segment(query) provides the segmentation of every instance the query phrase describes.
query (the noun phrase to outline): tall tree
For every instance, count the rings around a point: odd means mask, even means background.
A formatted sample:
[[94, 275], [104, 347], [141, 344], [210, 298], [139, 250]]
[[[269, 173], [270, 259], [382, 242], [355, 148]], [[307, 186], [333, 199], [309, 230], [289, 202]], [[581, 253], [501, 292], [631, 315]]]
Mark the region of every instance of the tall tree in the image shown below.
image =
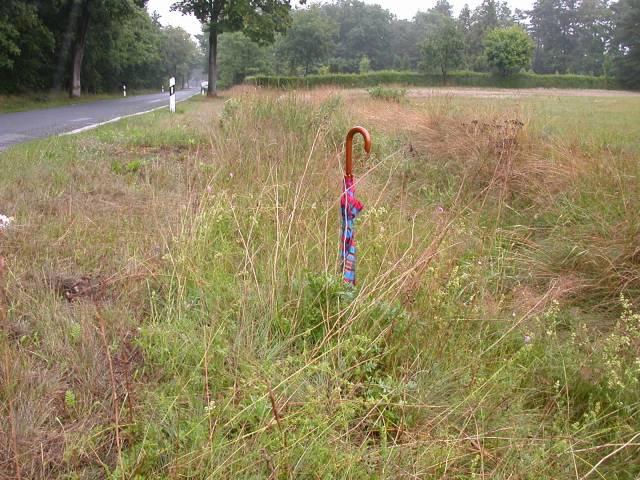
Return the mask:
[[[171, 8], [186, 14], [192, 14], [205, 25], [208, 31], [209, 45], [208, 74], [209, 72], [208, 96], [217, 96], [217, 70], [218, 36], [224, 32], [242, 31], [251, 39], [260, 43], [269, 43], [274, 41], [276, 32], [284, 32], [290, 23], [289, 14], [291, 7], [291, 0], [176, 0]], [[302, 3], [306, 3], [306, 0], [298, 0]]]
[[469, 29], [465, 36], [466, 53], [467, 55], [466, 63], [475, 70], [487, 70], [486, 59], [484, 52], [484, 38], [487, 32], [499, 27], [507, 27], [513, 25], [513, 20], [510, 9], [505, 2], [501, 2], [494, 0], [483, 0], [481, 4], [473, 11], [471, 18], [471, 24]]
[[613, 36], [612, 11], [604, 0], [581, 0], [576, 10], [576, 23], [572, 32], [575, 37], [574, 48], [569, 63], [569, 68], [573, 71], [580, 74], [601, 75], [603, 71], [605, 56], [611, 45]]
[[128, 15], [132, 14], [135, 7], [144, 7], [147, 0], [67, 0], [72, 4], [69, 17], [70, 29], [73, 33], [73, 40], [71, 52], [71, 68], [70, 97], [80, 97], [82, 89], [81, 75], [87, 41], [87, 36], [91, 26], [108, 30], [119, 20]]
[[33, 88], [42, 88], [47, 82], [48, 64], [54, 48], [55, 43], [53, 34], [43, 23], [36, 7], [25, 0], [12, 0], [0, 3], [0, 83], [6, 91], [27, 90]]
[[175, 77], [178, 86], [185, 84], [191, 71], [198, 63], [198, 49], [188, 32], [179, 27], [166, 26], [162, 30], [161, 59], [165, 68], [166, 76], [171, 76]]
[[462, 35], [454, 22], [451, 18], [446, 18], [437, 28], [429, 33], [423, 45], [423, 51], [426, 69], [434, 68], [438, 68], [441, 72], [444, 84], [446, 84], [448, 72], [461, 64], [464, 50], [464, 43]]
[[373, 70], [377, 70], [391, 67], [393, 63], [393, 54], [390, 50], [392, 35], [391, 25], [394, 19], [392, 14], [378, 5], [369, 5], [359, 0], [339, 0], [334, 3], [324, 5], [323, 9], [333, 22], [338, 25], [338, 34], [336, 43], [335, 56], [330, 62], [332, 70], [346, 72], [357, 72], [360, 60], [366, 56], [371, 60], [371, 66]]
[[222, 88], [226, 88], [244, 81], [245, 77], [252, 74], [261, 73], [273, 73], [273, 64], [270, 54], [273, 49], [271, 46], [261, 46], [251, 40], [241, 32], [234, 32], [232, 33], [224, 33], [219, 36], [218, 81], [218, 85]]
[[292, 24], [283, 40], [279, 46], [278, 51], [289, 63], [292, 68], [303, 67], [305, 75], [309, 74], [311, 68], [329, 58], [335, 45], [335, 38], [337, 34], [337, 26], [327, 16], [323, 14], [319, 7], [312, 7], [311, 9], [294, 12]]
[[640, 88], [640, 0], [620, 0], [615, 8], [617, 23], [615, 34], [615, 44], [618, 55], [615, 61], [616, 70], [621, 81], [627, 86], [633, 88]]
[[421, 59], [421, 43], [424, 39], [424, 33], [416, 27], [415, 21], [401, 20], [395, 19], [390, 26], [390, 41], [389, 48], [392, 54], [391, 67], [402, 70], [416, 69]]
[[466, 34], [470, 31], [472, 23], [471, 15], [471, 11], [468, 4], [466, 2], [459, 14], [458, 19], [458, 24], [461, 31]]
[[448, 0], [437, 0], [435, 5], [432, 10], [435, 12], [439, 13], [445, 17], [452, 18], [453, 14], [453, 9], [451, 5]]
[[604, 71], [605, 56], [611, 45], [613, 32], [612, 12], [606, 0], [536, 0], [531, 10], [527, 12], [529, 17], [529, 31], [535, 43], [534, 69], [537, 73], [570, 72], [588, 74], [600, 74]]

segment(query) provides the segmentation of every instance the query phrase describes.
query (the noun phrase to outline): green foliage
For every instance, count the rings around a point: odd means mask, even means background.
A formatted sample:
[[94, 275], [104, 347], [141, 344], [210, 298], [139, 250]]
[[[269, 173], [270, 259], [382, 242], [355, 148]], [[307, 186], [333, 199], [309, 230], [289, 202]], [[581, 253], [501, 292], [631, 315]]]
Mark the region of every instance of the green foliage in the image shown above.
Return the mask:
[[[0, 335], [0, 352], [8, 381], [0, 382], [0, 403], [10, 406], [2, 427], [15, 418], [22, 478], [315, 478], [396, 479], [412, 473], [425, 478], [514, 478], [529, 480], [585, 477], [630, 480], [640, 475], [637, 444], [640, 425], [638, 363], [640, 280], [637, 246], [640, 201], [637, 129], [640, 99], [635, 96], [589, 98], [538, 95], [524, 98], [434, 97], [389, 109], [360, 97], [357, 115], [341, 97], [323, 92], [244, 92], [224, 104], [222, 129], [217, 121], [223, 102], [188, 101], [179, 119], [160, 111], [71, 137], [59, 137], [18, 146], [1, 155], [0, 198], [21, 225], [0, 238], [8, 262], [6, 334]], [[336, 275], [341, 170], [340, 154], [346, 130], [358, 120], [372, 130], [375, 148], [368, 160], [357, 154], [358, 196], [367, 205], [358, 222], [360, 284], [353, 289]], [[43, 283], [42, 268], [104, 273], [109, 283], [100, 300], [79, 298], [70, 304]], [[147, 161], [140, 175], [110, 175], [110, 162]], [[430, 260], [414, 288], [406, 288], [427, 254]], [[433, 250], [433, 239], [451, 222], [440, 246]], [[2, 443], [4, 458], [13, 458], [11, 445]], [[513, 135], [513, 119], [524, 120]]]
[[[249, 38], [257, 43], [264, 44], [272, 43], [275, 39], [276, 32], [285, 32], [290, 23], [291, 0], [270, 0], [266, 2], [254, 2], [250, 0], [176, 0], [170, 8], [188, 15], [193, 14], [203, 25], [208, 35], [208, 71], [209, 85], [208, 90], [210, 95], [216, 95], [218, 74], [217, 70], [218, 44], [218, 34], [227, 33], [242, 31]], [[306, 0], [298, 0], [302, 3], [306, 3]]]
[[399, 103], [406, 97], [407, 89], [389, 88], [381, 86], [377, 86], [368, 90], [368, 92], [371, 96], [371, 97], [389, 101], [393, 101]]
[[[60, 90], [71, 83], [71, 57], [81, 33], [76, 17], [80, 9], [88, 25], [81, 73], [83, 93], [116, 91], [123, 81], [131, 88], [158, 88], [170, 76], [177, 76], [179, 86], [201, 65], [209, 72], [211, 92], [216, 90], [218, 76], [222, 88], [238, 83], [248, 76], [258, 74], [309, 75], [323, 66], [333, 73], [369, 73], [373, 70], [439, 70], [445, 78], [454, 67], [485, 73], [491, 69], [487, 53], [499, 64], [496, 71], [505, 74], [529, 63], [516, 61], [517, 53], [505, 54], [508, 43], [500, 47], [500, 54], [485, 51], [484, 39], [491, 30], [525, 25], [536, 46], [532, 69], [539, 74], [618, 75], [626, 86], [637, 86], [636, 12], [639, 0], [622, 0], [612, 5], [602, 0], [537, 0], [530, 11], [512, 13], [505, 1], [485, 0], [473, 10], [467, 7], [454, 19], [451, 6], [447, 1], [440, 1], [432, 8], [417, 13], [411, 21], [398, 19], [382, 7], [357, 0], [340, 0], [290, 12], [295, 0], [275, 0], [266, 2], [218, 0], [174, 0], [172, 9], [194, 13], [204, 23], [199, 50], [195, 49], [188, 35], [176, 28], [161, 26], [159, 17], [150, 18], [142, 0], [48, 1], [10, 0], [0, 3], [0, 82], [9, 93], [51, 89]], [[209, 66], [210, 57], [220, 61]]]
[[0, 83], [5, 91], [24, 91], [45, 86], [48, 82], [47, 75], [48, 71], [47, 64], [53, 53], [55, 42], [54, 36], [46, 27], [39, 16], [36, 7], [24, 1], [18, 0], [7, 1], [0, 4]]
[[338, 32], [334, 54], [329, 63], [333, 72], [344, 72], [353, 73], [358, 72], [359, 63], [364, 55], [370, 59], [372, 69], [377, 70], [391, 67], [393, 60], [393, 53], [389, 47], [394, 40], [392, 27], [393, 23], [393, 15], [387, 10], [378, 5], [371, 5], [359, 0], [341, 0], [336, 2], [326, 4], [322, 8], [331, 21], [338, 26]]
[[615, 30], [615, 41], [618, 49], [615, 61], [616, 72], [618, 77], [623, 84], [631, 88], [640, 89], [640, 39], [638, 33], [640, 26], [640, 0], [621, 0], [616, 6], [616, 16], [617, 22]]
[[359, 67], [358, 70], [360, 74], [364, 74], [369, 73], [371, 67], [371, 63], [369, 58], [367, 56], [363, 56], [359, 63]]
[[505, 28], [495, 29], [489, 32], [485, 38], [484, 42], [488, 64], [499, 72], [502, 77], [506, 77], [530, 65], [533, 48], [533, 44], [530, 38], [525, 31], [518, 27]]
[[[442, 74], [426, 74], [414, 72], [390, 71], [377, 71], [362, 75], [351, 74], [310, 75], [306, 77], [297, 77], [258, 75], [246, 78], [247, 83], [259, 86], [277, 88], [310, 88], [326, 85], [332, 85], [350, 88], [366, 88], [381, 85], [443, 86]], [[447, 85], [458, 86], [516, 88], [580, 88], [599, 89], [616, 88], [617, 84], [606, 77], [595, 77], [580, 75], [541, 75], [526, 73], [515, 74], [505, 78], [484, 73], [482, 72], [448, 72]]]
[[71, 410], [75, 409], [76, 405], [76, 398], [74, 393], [73, 390], [66, 390], [64, 396], [64, 401], [65, 405], [68, 410]]
[[529, 22], [528, 30], [536, 45], [533, 67], [537, 73], [575, 73], [600, 75], [604, 73], [606, 55], [613, 40], [612, 36], [613, 10], [610, 3], [602, 0], [592, 0], [576, 2], [569, 0], [537, 0], [530, 11], [526, 12]]
[[260, 72], [269, 71], [270, 67], [270, 56], [267, 50], [251, 40], [243, 32], [236, 32], [232, 33], [224, 33], [219, 36], [219, 60], [218, 58], [219, 86], [222, 88], [227, 88], [233, 85], [242, 83], [246, 77]]
[[134, 160], [124, 163], [117, 161], [113, 161], [111, 165], [111, 169], [114, 174], [124, 175], [136, 173], [141, 170], [144, 165], [144, 161], [137, 159], [139, 160]]
[[[526, 244], [543, 253], [561, 243], [571, 250], [577, 226], [587, 228], [593, 218], [576, 216], [583, 211], [602, 212], [603, 204], [579, 200], [578, 192], [590, 192], [595, 185], [572, 182], [549, 202], [547, 192], [526, 194], [529, 182], [509, 181], [511, 217], [490, 191], [483, 206], [460, 216], [412, 302], [396, 302], [399, 283], [424, 249], [414, 248], [407, 237], [433, 239], [431, 205], [448, 204], [464, 182], [463, 194], [473, 198], [490, 187], [495, 172], [482, 180], [483, 164], [492, 173], [508, 153], [494, 153], [495, 138], [486, 132], [470, 141], [459, 125], [469, 111], [488, 120], [497, 114], [493, 105], [483, 113], [476, 98], [470, 110], [436, 100], [426, 106], [431, 116], [436, 110], [443, 125], [436, 138], [450, 141], [447, 149], [389, 159], [406, 140], [377, 131], [375, 154], [385, 170], [405, 169], [407, 182], [387, 173], [371, 173], [360, 194], [380, 201], [367, 207], [359, 224], [362, 284], [357, 289], [343, 283], [323, 257], [333, 242], [324, 243], [326, 210], [317, 206], [335, 202], [335, 189], [315, 182], [299, 182], [300, 174], [326, 175], [326, 159], [343, 135], [315, 140], [317, 132], [343, 122], [344, 106], [334, 99], [316, 105], [300, 100], [301, 95], [276, 93], [236, 99], [224, 106], [224, 134], [217, 138], [221, 150], [236, 155], [215, 166], [216, 193], [203, 197], [193, 225], [176, 240], [163, 289], [153, 298], [152, 319], [142, 327], [139, 344], [154, 380], [138, 413], [135, 435], [115, 476], [210, 475], [214, 477], [265, 477], [277, 470], [295, 478], [398, 478], [409, 468], [440, 478], [453, 468], [460, 478], [481, 477], [485, 458], [496, 478], [562, 478], [585, 474], [606, 454], [633, 438], [639, 429], [636, 350], [639, 320], [627, 302], [602, 317], [613, 321], [605, 334], [583, 324], [594, 312], [587, 304], [572, 305], [569, 298], [539, 304], [532, 266], [518, 262], [532, 258]], [[616, 200], [602, 193], [618, 191], [612, 182], [596, 192], [615, 210], [629, 201], [628, 214], [635, 209], [637, 177], [621, 163], [601, 158], [624, 177]], [[602, 477], [636, 478], [638, 469], [631, 444], [597, 468]], [[527, 130], [533, 141], [519, 144], [527, 156], [508, 157], [517, 170], [526, 159], [552, 157], [562, 150], [529, 157], [529, 149], [542, 145], [538, 131]], [[399, 188], [420, 214], [408, 227], [395, 208]], [[412, 443], [427, 427], [443, 442]], [[541, 201], [553, 228], [529, 212]], [[535, 310], [519, 292], [524, 285], [536, 291]], [[314, 146], [319, 149], [306, 164], [297, 160]], [[297, 240], [283, 253], [279, 243], [290, 235]], [[250, 129], [269, 133], [248, 139], [242, 134]], [[632, 263], [612, 269], [635, 273]], [[469, 436], [479, 443], [469, 455]], [[621, 219], [601, 215], [614, 227]], [[472, 171], [478, 182], [465, 183]], [[546, 235], [554, 243], [540, 245]], [[451, 130], [465, 138], [455, 141]], [[467, 165], [478, 154], [478, 165]], [[602, 254], [598, 250], [584, 264]], [[445, 183], [452, 188], [430, 188]]]
[[278, 44], [277, 54], [288, 63], [292, 71], [301, 67], [306, 76], [314, 68], [328, 59], [334, 48], [334, 39], [337, 33], [335, 23], [323, 13], [319, 7], [312, 8], [295, 12], [292, 16], [292, 23], [286, 34]]
[[161, 29], [161, 38], [160, 59], [165, 73], [162, 77], [166, 78], [172, 76], [176, 78], [177, 85], [181, 86], [185, 81], [189, 79], [189, 75], [200, 62], [199, 53], [195, 44], [191, 38], [190, 34], [181, 28], [168, 26]]
[[422, 47], [424, 62], [423, 69], [428, 70], [438, 69], [442, 72], [443, 83], [446, 84], [448, 72], [460, 66], [463, 59], [464, 45], [463, 38], [453, 20], [445, 17], [436, 28], [436, 29], [429, 33]]
[[515, 25], [514, 17], [507, 3], [494, 0], [484, 0], [472, 12], [467, 10], [463, 9], [458, 19], [458, 24], [464, 35], [465, 41], [465, 63], [467, 68], [476, 71], [488, 71], [483, 41], [487, 33], [496, 28], [503, 28]]
[[[188, 78], [195, 65], [199, 63], [199, 52], [188, 34], [182, 29], [162, 26], [151, 18], [145, 9], [129, 0], [94, 2], [89, 12], [89, 25], [87, 33], [81, 74], [83, 91], [92, 93], [116, 91], [124, 81], [130, 89], [159, 89], [162, 83], [167, 84], [168, 76], [177, 76], [179, 85]], [[8, 92], [26, 92], [36, 90], [60, 89], [70, 82], [70, 73], [67, 68], [70, 58], [70, 45], [63, 49], [61, 45], [74, 42], [74, 32], [67, 32], [67, 26], [73, 11], [70, 2], [43, 2], [33, 6], [21, 1], [2, 2], [0, 9], [0, 80]], [[15, 42], [8, 40], [15, 37]]]

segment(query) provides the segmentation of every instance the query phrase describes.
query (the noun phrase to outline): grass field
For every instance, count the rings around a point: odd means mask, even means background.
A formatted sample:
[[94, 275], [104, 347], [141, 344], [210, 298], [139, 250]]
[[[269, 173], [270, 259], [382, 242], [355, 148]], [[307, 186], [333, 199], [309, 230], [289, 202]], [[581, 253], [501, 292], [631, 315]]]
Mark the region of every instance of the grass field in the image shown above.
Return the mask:
[[[637, 479], [640, 474], [640, 316], [640, 244], [640, 98], [564, 98], [488, 99], [444, 96], [388, 102], [334, 89], [285, 93], [238, 88], [219, 101], [195, 98], [180, 104], [178, 113], [156, 112], [71, 137], [56, 137], [15, 147], [0, 154], [0, 213], [16, 218], [0, 235], [0, 478], [245, 478]], [[356, 141], [358, 196], [366, 206], [357, 224], [359, 287], [346, 286], [338, 276], [339, 208], [344, 134], [356, 123], [369, 128], [375, 141], [372, 156], [364, 158]]]

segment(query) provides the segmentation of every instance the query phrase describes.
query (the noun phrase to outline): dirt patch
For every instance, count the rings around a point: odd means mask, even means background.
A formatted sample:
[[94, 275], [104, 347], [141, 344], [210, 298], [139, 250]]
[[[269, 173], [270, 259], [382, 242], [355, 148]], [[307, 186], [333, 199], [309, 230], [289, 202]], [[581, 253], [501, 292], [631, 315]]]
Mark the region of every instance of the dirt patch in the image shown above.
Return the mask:
[[56, 278], [51, 282], [57, 293], [68, 301], [71, 302], [82, 297], [86, 297], [94, 299], [101, 294], [104, 289], [105, 284], [100, 280], [86, 276], [82, 276], [78, 277]]

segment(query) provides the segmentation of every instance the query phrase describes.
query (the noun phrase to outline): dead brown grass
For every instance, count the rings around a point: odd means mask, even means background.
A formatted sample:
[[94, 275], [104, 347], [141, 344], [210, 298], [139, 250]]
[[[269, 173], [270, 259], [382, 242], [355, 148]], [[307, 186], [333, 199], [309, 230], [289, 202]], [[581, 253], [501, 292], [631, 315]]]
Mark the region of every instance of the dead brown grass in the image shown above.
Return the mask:
[[[191, 202], [202, 190], [207, 181], [199, 175], [201, 163], [212, 161], [199, 152], [199, 145], [158, 145], [154, 135], [149, 142], [103, 142], [90, 135], [75, 139], [70, 160], [32, 160], [16, 179], [5, 178], [0, 189], [0, 204], [17, 218], [15, 227], [0, 233], [0, 346], [2, 365], [0, 372], [0, 478], [53, 478], [70, 471], [99, 476], [101, 462], [113, 465], [130, 438], [122, 427], [133, 422], [142, 357], [135, 343], [137, 327], [148, 314], [148, 294], [164, 267], [162, 257]], [[209, 103], [188, 122], [202, 134], [216, 127], [215, 119], [221, 102]], [[137, 159], [143, 166], [132, 172], [114, 170], [114, 164], [126, 165]], [[171, 128], [171, 120], [164, 117], [153, 129]], [[51, 140], [41, 141], [42, 149], [29, 150], [37, 155], [46, 151]]]
[[[340, 196], [334, 180], [339, 169], [343, 131], [331, 132], [332, 125], [319, 126], [316, 136], [334, 147], [333, 158], [291, 158], [288, 146], [300, 141], [293, 132], [284, 133], [279, 119], [261, 122], [255, 130], [225, 133], [229, 138], [218, 144], [220, 102], [204, 102], [186, 118], [164, 119], [154, 128], [164, 133], [180, 125], [203, 136], [191, 144], [158, 144], [156, 136], [138, 138], [136, 143], [116, 137], [104, 141], [90, 135], [74, 140], [75, 156], [70, 160], [31, 158], [33, 166], [1, 185], [0, 204], [18, 218], [16, 227], [0, 234], [0, 346], [2, 365], [0, 372], [0, 477], [52, 478], [68, 471], [99, 478], [101, 463], [116, 466], [132, 437], [126, 426], [135, 423], [143, 360], [135, 341], [138, 327], [149, 314], [149, 292], [159, 285], [158, 279], [169, 267], [164, 258], [177, 231], [189, 228], [185, 217], [198, 213], [203, 190], [223, 172], [251, 182], [255, 164], [268, 165], [271, 185], [265, 185], [258, 198], [272, 200], [279, 183], [278, 170], [285, 161], [318, 162], [312, 174], [292, 185], [297, 203], [287, 211], [273, 211], [278, 227], [273, 272], [275, 286], [279, 255], [301, 255], [295, 263], [307, 264], [309, 252], [291, 247], [291, 230], [304, 231], [305, 221], [297, 205], [316, 204], [303, 196], [317, 196], [325, 203]], [[498, 112], [491, 109], [457, 112], [449, 98], [420, 105], [347, 98], [350, 122], [364, 123], [382, 138], [398, 140], [397, 155], [358, 163], [362, 174], [358, 187], [366, 198], [377, 199], [369, 206], [399, 201], [398, 231], [408, 232], [412, 215], [432, 215], [430, 235], [405, 248], [413, 253], [389, 252], [388, 258], [400, 258], [392, 267], [381, 263], [377, 282], [365, 288], [362, 298], [375, 291], [396, 289], [409, 309], [418, 290], [433, 291], [445, 285], [458, 257], [479, 231], [452, 229], [453, 221], [464, 216], [467, 223], [477, 221], [490, 206], [504, 216], [515, 208], [534, 210], [541, 215], [553, 211], [557, 203], [581, 178], [607, 174], [606, 156], [596, 159], [560, 141], [542, 144], [522, 111]], [[517, 260], [534, 280], [525, 286], [514, 283], [508, 300], [522, 319], [538, 314], [555, 301], [561, 301], [589, 289], [602, 289], [608, 296], [640, 283], [638, 230], [632, 219], [599, 232], [584, 232], [577, 238], [594, 249], [575, 264], [560, 264], [552, 256], [535, 259], [536, 250], [551, 250], [540, 242], [535, 227], [526, 224], [509, 239], [522, 248]], [[455, 179], [457, 191], [450, 205], [404, 205], [402, 195], [407, 189], [423, 187], [427, 180], [425, 166], [437, 167], [442, 181]], [[317, 106], [341, 92], [330, 88], [295, 93], [297, 101]], [[287, 94], [244, 87], [232, 90], [231, 97], [258, 96], [277, 101]], [[426, 270], [439, 255], [446, 236], [451, 245], [439, 273], [429, 276]], [[251, 252], [244, 237], [238, 241], [246, 251], [240, 270], [251, 272], [260, 249]], [[262, 303], [277, 303], [276, 289], [255, 285]], [[276, 425], [285, 406], [270, 392], [271, 405]], [[494, 461], [481, 444], [464, 441], [470, 454], [478, 453]], [[343, 335], [351, 324], [337, 325], [326, 338]], [[483, 300], [499, 313], [498, 300], [488, 295]], [[235, 209], [232, 213], [238, 232], [244, 219]], [[325, 224], [317, 240], [318, 245], [327, 243]], [[256, 137], [280, 140], [265, 147]], [[327, 272], [334, 257], [321, 259]], [[127, 172], [128, 165], [139, 160], [141, 166]], [[315, 188], [301, 190], [303, 180]], [[209, 399], [208, 381], [202, 397]]]

